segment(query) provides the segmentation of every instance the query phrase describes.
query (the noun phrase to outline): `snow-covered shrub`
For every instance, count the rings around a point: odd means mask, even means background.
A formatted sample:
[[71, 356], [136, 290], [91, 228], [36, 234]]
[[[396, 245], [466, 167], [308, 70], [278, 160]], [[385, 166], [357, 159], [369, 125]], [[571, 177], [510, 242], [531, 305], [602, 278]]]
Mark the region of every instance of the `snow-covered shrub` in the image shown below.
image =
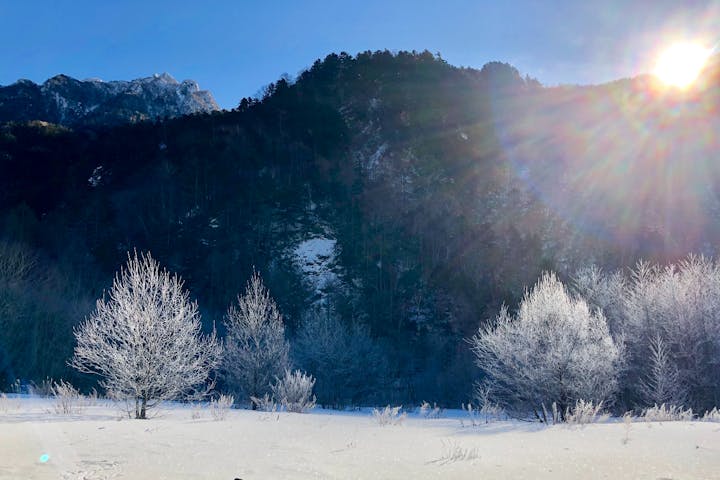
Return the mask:
[[432, 405], [425, 401], [423, 401], [419, 409], [420, 415], [427, 419], [436, 419], [441, 417], [443, 413], [443, 409], [442, 409], [435, 403]]
[[276, 378], [276, 382], [272, 386], [273, 395], [288, 412], [303, 413], [313, 408], [316, 402], [316, 398], [312, 393], [315, 382], [315, 380], [312, 376], [298, 370], [293, 371], [287, 370], [282, 378]]
[[706, 411], [702, 418], [702, 421], [709, 422], [719, 422], [720, 424], [720, 410], [716, 407], [709, 411]]
[[505, 307], [493, 323], [482, 326], [471, 342], [478, 366], [488, 375], [484, 384], [489, 388], [493, 399], [521, 416], [531, 411], [540, 421], [549, 422], [548, 409], [555, 403], [561, 418], [567, 409], [580, 399], [598, 402], [610, 400], [617, 389], [617, 380], [622, 361], [622, 350], [610, 336], [604, 316], [600, 311], [591, 311], [586, 302], [569, 294], [563, 284], [551, 273], [544, 273], [531, 291], [525, 293], [515, 316], [511, 316]]
[[604, 421], [608, 419], [609, 415], [599, 413], [602, 411], [603, 403], [594, 404], [592, 401], [585, 401], [580, 398], [572, 409], [568, 408], [565, 413], [565, 423], [577, 425], [584, 425]]
[[472, 461], [480, 458], [480, 449], [476, 447], [471, 448], [462, 446], [453, 440], [442, 440], [442, 452], [440, 458], [429, 463], [436, 463], [443, 465], [461, 461]]
[[642, 410], [640, 417], [643, 421], [648, 422], [684, 421], [689, 421], [693, 419], [694, 415], [692, 409], [684, 409], [682, 406], [668, 405], [663, 404], [659, 406], [656, 405]]
[[371, 337], [368, 328], [359, 324], [346, 325], [330, 308], [311, 312], [300, 327], [293, 345], [293, 357], [297, 365], [314, 376], [316, 380], [315, 391], [319, 404], [327, 406], [340, 407], [359, 404], [363, 400], [368, 400], [381, 390], [386, 366], [386, 359], [382, 350]]
[[52, 388], [53, 390], [54, 382], [51, 378], [47, 377], [38, 383], [31, 381], [28, 387], [29, 394], [34, 396], [49, 397], [53, 395]]
[[275, 302], [264, 285], [259, 274], [255, 272], [249, 281], [244, 294], [237, 297], [237, 306], [233, 305], [229, 307], [224, 322], [227, 329], [227, 335], [225, 340], [226, 352], [223, 367], [229, 386], [237, 393], [247, 398], [260, 397], [270, 392], [270, 385], [274, 378], [282, 374], [289, 365], [289, 345], [285, 338], [285, 329], [282, 317]]
[[20, 402], [18, 399], [10, 398], [4, 393], [0, 393], [0, 412], [7, 414], [12, 410], [16, 410], [20, 408]]
[[210, 373], [218, 364], [223, 350], [214, 334], [207, 336], [201, 335], [201, 322], [197, 304], [190, 301], [188, 292], [184, 290], [182, 279], [167, 272], [148, 254], [135, 253], [116, 276], [110, 291], [97, 302], [95, 311], [74, 332], [77, 340], [72, 365], [82, 372], [96, 374], [102, 377], [100, 383], [113, 398], [125, 400], [129, 413], [134, 406], [135, 418], [145, 419], [148, 410], [167, 400], [183, 398], [198, 398], [207, 392], [207, 380]]
[[[490, 388], [486, 385], [480, 385], [476, 387], [476, 396], [479, 406], [477, 412], [481, 417], [484, 417], [485, 423], [490, 423], [490, 421], [502, 419], [506, 416], [503, 408], [497, 403], [492, 400]], [[472, 413], [472, 405], [468, 402], [468, 413]]]
[[227, 417], [229, 410], [231, 409], [234, 402], [234, 398], [232, 395], [220, 394], [218, 398], [213, 398], [210, 403], [209, 407], [212, 418], [216, 421], [224, 421]]
[[461, 428], [466, 426], [466, 420], [468, 421], [467, 426], [475, 427], [488, 422], [483, 422], [480, 416], [479, 408], [475, 408], [469, 401], [467, 405], [463, 403], [461, 406], [462, 410], [467, 414], [467, 419], [460, 419]]
[[388, 405], [385, 408], [381, 410], [374, 408], [372, 412], [373, 417], [379, 426], [384, 426], [391, 425], [396, 426], [402, 424], [406, 417], [406, 413], [401, 413], [402, 406], [392, 407]]
[[53, 409], [55, 414], [72, 415], [81, 414], [86, 405], [85, 400], [80, 392], [68, 382], [62, 380], [59, 382], [53, 382], [51, 389], [51, 394], [54, 399]]
[[251, 397], [252, 404], [254, 409], [265, 412], [269, 412], [273, 413], [277, 411], [278, 407], [276, 402], [273, 397], [266, 393], [261, 397]]

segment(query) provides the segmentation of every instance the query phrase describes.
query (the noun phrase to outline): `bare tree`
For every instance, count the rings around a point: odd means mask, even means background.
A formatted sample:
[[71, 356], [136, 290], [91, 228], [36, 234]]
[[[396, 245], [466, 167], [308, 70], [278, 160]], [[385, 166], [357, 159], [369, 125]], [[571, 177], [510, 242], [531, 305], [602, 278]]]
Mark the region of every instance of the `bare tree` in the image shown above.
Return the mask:
[[572, 284], [572, 291], [586, 301], [591, 308], [598, 308], [603, 312], [612, 336], [617, 339], [622, 334], [621, 330], [626, 287], [626, 282], [621, 272], [606, 273], [594, 264], [576, 271]]
[[579, 399], [597, 402], [608, 400], [615, 393], [622, 353], [611, 337], [604, 316], [600, 311], [592, 312], [584, 300], [572, 297], [553, 273], [545, 273], [533, 289], [526, 293], [514, 318], [504, 307], [494, 324], [481, 327], [471, 342], [478, 364], [487, 376], [486, 383], [493, 397], [509, 409], [520, 414], [532, 412], [540, 419], [547, 421], [546, 411], [554, 405], [561, 415]]
[[166, 271], [147, 253], [140, 256], [135, 252], [133, 256], [128, 255], [127, 265], [116, 276], [108, 294], [97, 301], [96, 310], [74, 331], [77, 343], [71, 365], [83, 372], [102, 376], [101, 384], [114, 398], [134, 402], [136, 418], [145, 419], [148, 410], [167, 400], [202, 396], [208, 389], [207, 381], [210, 372], [219, 364], [222, 348], [214, 333], [208, 336], [202, 335], [200, 316], [196, 302], [190, 301], [181, 278]]
[[650, 352], [650, 370], [639, 383], [638, 390], [646, 406], [667, 404], [672, 405], [683, 405], [687, 399], [681, 384], [677, 367], [672, 360], [670, 351], [666, 343], [660, 335], [656, 335], [651, 341], [649, 346]]
[[293, 358], [298, 365], [313, 375], [318, 380], [315, 389], [320, 404], [336, 407], [358, 404], [363, 401], [372, 401], [372, 397], [383, 389], [387, 368], [387, 360], [382, 349], [371, 336], [368, 327], [357, 323], [349, 325], [344, 323], [330, 305], [309, 312], [308, 316], [299, 329], [293, 345]]
[[[644, 382], [656, 375], [658, 366], [657, 361], [662, 360], [665, 377], [672, 371], [676, 371], [678, 376], [672, 375], [672, 381], [678, 383], [672, 388], [686, 392], [687, 405], [697, 410], [712, 408], [720, 397], [720, 320], [720, 265], [701, 256], [690, 256], [677, 264], [664, 267], [641, 263], [635, 268], [624, 302], [624, 329], [630, 368], [626, 382], [629, 392], [634, 398], [647, 401], [647, 393], [640, 388]], [[662, 338], [662, 358], [658, 358], [656, 352], [650, 357], [647, 352], [653, 350], [653, 343], [658, 337]]]
[[237, 306], [231, 305], [228, 310], [224, 322], [227, 329], [226, 346], [226, 355], [224, 365], [225, 374], [230, 387], [238, 393], [248, 397], [260, 398], [271, 390], [271, 383], [275, 377], [282, 376], [289, 365], [289, 345], [285, 338], [285, 330], [281, 314], [258, 273], [254, 272], [248, 283], [244, 295], [238, 296]]

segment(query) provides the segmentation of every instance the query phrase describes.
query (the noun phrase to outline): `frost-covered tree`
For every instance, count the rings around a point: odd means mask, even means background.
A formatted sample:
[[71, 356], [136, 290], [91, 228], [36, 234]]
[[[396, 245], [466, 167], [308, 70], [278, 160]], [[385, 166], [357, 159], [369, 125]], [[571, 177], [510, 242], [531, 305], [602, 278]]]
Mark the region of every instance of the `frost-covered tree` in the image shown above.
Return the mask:
[[648, 372], [638, 385], [639, 393], [646, 406], [661, 405], [665, 404], [672, 405], [683, 405], [687, 399], [681, 383], [676, 365], [673, 363], [670, 352], [661, 336], [657, 335], [649, 345], [650, 368]]
[[634, 270], [625, 300], [623, 329], [627, 346], [629, 371], [625, 383], [630, 397], [637, 401], [646, 401], [646, 395], [639, 386], [654, 375], [657, 359], [655, 355], [648, 355], [656, 338], [661, 337], [663, 341], [663, 368], [677, 371], [677, 390], [687, 392], [688, 405], [697, 410], [714, 407], [720, 399], [720, 268], [717, 263], [703, 257], [691, 256], [678, 264], [662, 268], [642, 262]]
[[285, 338], [285, 329], [281, 314], [259, 274], [255, 272], [249, 281], [244, 294], [237, 297], [237, 306], [231, 305], [228, 310], [224, 321], [227, 332], [225, 343], [226, 351], [224, 370], [229, 387], [240, 395], [259, 398], [271, 391], [271, 382], [277, 377], [282, 376], [289, 365], [289, 345]]
[[591, 309], [600, 309], [604, 315], [611, 333], [616, 338], [622, 334], [623, 312], [626, 288], [626, 281], [621, 272], [606, 273], [594, 264], [577, 271], [573, 278], [572, 291], [587, 302]]
[[571, 296], [563, 284], [551, 273], [544, 273], [531, 291], [525, 293], [516, 315], [512, 317], [504, 307], [494, 323], [482, 326], [471, 341], [478, 365], [487, 377], [485, 383], [494, 399], [518, 414], [533, 412], [537, 418], [547, 421], [546, 413], [555, 403], [561, 415], [578, 400], [609, 401], [617, 388], [617, 379], [622, 360], [622, 351], [610, 336], [604, 316], [600, 311], [592, 312], [584, 300]]
[[296, 363], [316, 378], [315, 392], [321, 405], [338, 407], [359, 403], [364, 400], [369, 400], [382, 388], [388, 362], [380, 346], [373, 340], [367, 327], [359, 324], [346, 325], [338, 316], [331, 307], [311, 311], [298, 331], [293, 346], [293, 358]]
[[138, 256], [136, 251], [116, 276], [109, 292], [97, 301], [95, 311], [74, 331], [77, 343], [71, 365], [81, 371], [102, 376], [101, 385], [114, 398], [134, 403], [135, 418], [145, 419], [148, 410], [167, 400], [183, 398], [195, 398], [206, 393], [209, 374], [219, 363], [223, 349], [214, 334], [202, 336], [200, 315], [196, 303], [190, 301], [181, 278], [166, 271], [148, 253]]

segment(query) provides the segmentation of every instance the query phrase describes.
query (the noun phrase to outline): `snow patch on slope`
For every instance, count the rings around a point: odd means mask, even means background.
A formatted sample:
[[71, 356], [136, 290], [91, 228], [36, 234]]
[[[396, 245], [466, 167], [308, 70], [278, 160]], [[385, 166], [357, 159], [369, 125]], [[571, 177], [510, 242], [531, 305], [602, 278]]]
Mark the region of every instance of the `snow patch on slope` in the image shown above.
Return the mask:
[[337, 240], [321, 236], [317, 236], [305, 240], [299, 243], [293, 250], [293, 259], [295, 264], [301, 271], [304, 279], [320, 299], [320, 303], [324, 301], [325, 294], [325, 290], [338, 280], [338, 275], [334, 270], [336, 262], [336, 256]]

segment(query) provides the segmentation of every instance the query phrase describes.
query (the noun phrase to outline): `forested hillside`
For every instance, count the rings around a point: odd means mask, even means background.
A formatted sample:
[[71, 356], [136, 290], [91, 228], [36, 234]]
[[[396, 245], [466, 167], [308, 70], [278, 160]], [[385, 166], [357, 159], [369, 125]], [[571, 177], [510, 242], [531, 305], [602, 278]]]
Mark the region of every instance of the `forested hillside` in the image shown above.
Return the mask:
[[472, 382], [480, 376], [467, 342], [481, 323], [495, 317], [504, 303], [512, 309], [545, 269], [569, 280], [579, 268], [594, 264], [608, 270], [632, 266], [640, 259], [663, 262], [676, 260], [692, 252], [714, 255], [720, 238], [716, 88], [710, 73], [704, 86], [690, 93], [663, 92], [646, 77], [597, 86], [545, 88], [507, 64], [491, 63], [479, 70], [450, 66], [437, 54], [381, 51], [327, 56], [294, 79], [282, 78], [266, 88], [261, 99], [242, 99], [235, 110], [113, 127], [77, 126], [70, 128], [38, 121], [5, 123], [0, 133], [0, 384], [65, 377], [88, 387], [93, 379], [80, 377], [67, 366], [74, 345], [73, 328], [90, 313], [130, 251], [149, 251], [162, 265], [182, 276], [200, 307], [206, 329], [219, 328], [225, 311], [255, 271], [260, 273], [283, 314], [293, 358], [303, 359], [301, 327], [318, 318], [346, 333], [359, 350], [342, 398], [331, 399], [337, 403], [432, 401], [456, 405], [472, 396]]

